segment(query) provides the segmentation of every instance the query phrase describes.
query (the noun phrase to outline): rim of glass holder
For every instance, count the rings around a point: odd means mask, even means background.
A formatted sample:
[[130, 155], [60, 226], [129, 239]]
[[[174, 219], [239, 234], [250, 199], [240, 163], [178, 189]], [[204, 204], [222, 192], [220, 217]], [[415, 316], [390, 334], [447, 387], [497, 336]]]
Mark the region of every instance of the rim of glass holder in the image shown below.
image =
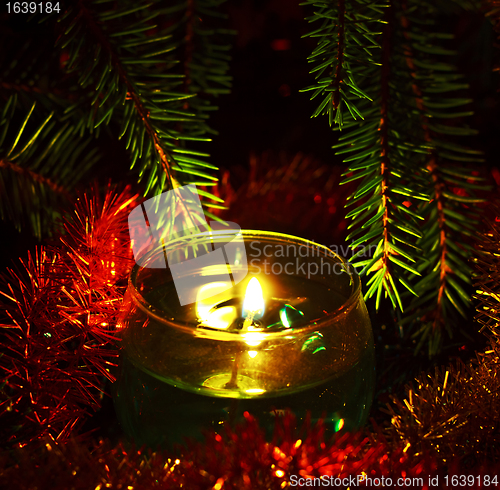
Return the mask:
[[[352, 282], [352, 291], [342, 306], [333, 312], [317, 319], [312, 324], [271, 332], [262, 332], [266, 337], [273, 338], [285, 337], [292, 331], [299, 334], [305, 333], [309, 330], [318, 330], [325, 324], [331, 322], [358, 303], [361, 292], [361, 283], [358, 275], [351, 264], [345, 259], [325, 246], [300, 237], [274, 232], [255, 230], [241, 230], [243, 241], [253, 238], [260, 239], [272, 239], [281, 241], [292, 240], [300, 245], [313, 246], [322, 250], [332, 258], [338, 260], [348, 269], [353, 270], [349, 275]], [[150, 304], [137, 289], [136, 282], [138, 272], [144, 268], [136, 263], [133, 267], [128, 280], [128, 290], [134, 302], [146, 315], [167, 326], [183, 331], [192, 335], [224, 340], [237, 340], [242, 337], [240, 332], [204, 328], [200, 328], [195, 324], [177, 323], [162, 316], [163, 311]], [[206, 232], [172, 240], [166, 247], [170, 248], [180, 244], [186, 246], [186, 238], [191, 239], [206, 237]], [[146, 254], [152, 256], [165, 247], [159, 247]], [[222, 236], [219, 230], [217, 237]]]

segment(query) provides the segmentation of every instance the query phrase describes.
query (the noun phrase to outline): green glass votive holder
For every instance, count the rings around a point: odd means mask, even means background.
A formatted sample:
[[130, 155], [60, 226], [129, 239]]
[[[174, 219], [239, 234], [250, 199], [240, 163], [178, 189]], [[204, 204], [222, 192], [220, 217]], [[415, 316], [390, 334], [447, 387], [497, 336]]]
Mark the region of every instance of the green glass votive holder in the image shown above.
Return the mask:
[[[210, 237], [211, 247], [207, 247], [207, 234], [194, 235], [177, 240], [154, 252], [132, 270], [118, 328], [122, 341], [121, 361], [114, 393], [114, 401], [118, 418], [126, 434], [138, 445], [168, 448], [189, 438], [201, 439], [206, 432], [220, 432], [227, 423], [231, 426], [242, 421], [244, 412], [252, 413], [270, 438], [278, 418], [291, 411], [300, 428], [308, 413], [313, 423], [322, 418], [327, 432], [352, 431], [365, 424], [372, 400], [375, 380], [374, 346], [370, 322], [360, 290], [359, 278], [350, 264], [327, 248], [303, 239], [271, 232], [241, 231], [239, 246], [231, 252], [230, 263], [206, 263], [212, 250], [222, 249], [232, 239], [221, 231]], [[148, 263], [157, 265], [160, 257], [169, 257], [168, 264], [191, 261], [184, 274], [174, 267], [151, 268]], [[188, 305], [182, 297], [179, 284], [191, 284]]]

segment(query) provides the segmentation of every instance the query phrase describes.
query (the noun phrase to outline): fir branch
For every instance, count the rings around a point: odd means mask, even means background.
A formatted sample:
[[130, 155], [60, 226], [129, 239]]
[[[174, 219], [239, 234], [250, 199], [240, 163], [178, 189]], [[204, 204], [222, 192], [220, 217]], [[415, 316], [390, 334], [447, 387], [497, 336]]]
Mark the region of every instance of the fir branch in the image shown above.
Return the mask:
[[[391, 274], [390, 267], [390, 257], [391, 251], [389, 233], [389, 216], [390, 212], [389, 208], [390, 198], [388, 194], [391, 187], [389, 181], [389, 175], [391, 172], [391, 165], [389, 141], [389, 108], [390, 94], [389, 90], [390, 72], [390, 62], [392, 25], [391, 18], [392, 10], [390, 6], [386, 13], [387, 22], [384, 28], [382, 36], [382, 56], [381, 87], [381, 117], [378, 131], [380, 132], [381, 162], [381, 168], [380, 172], [382, 176], [381, 189], [381, 205], [383, 210], [382, 223], [383, 236], [382, 255], [380, 259], [380, 267], [383, 271], [383, 278], [387, 281], [388, 276]], [[376, 296], [380, 298], [380, 291]]]
[[[178, 24], [184, 31], [182, 36], [184, 47], [183, 69], [184, 77], [184, 92], [193, 96], [185, 99], [183, 110], [193, 112], [198, 115], [198, 119], [192, 122], [188, 121], [179, 124], [179, 130], [183, 131], [186, 123], [190, 126], [190, 130], [200, 134], [218, 134], [206, 124], [210, 112], [217, 109], [212, 100], [218, 96], [229, 92], [232, 78], [228, 74], [230, 58], [228, 54], [229, 46], [221, 43], [232, 32], [219, 28], [217, 19], [225, 16], [220, 13], [219, 7], [226, 0], [203, 0], [194, 2], [190, 0], [187, 4], [187, 11]], [[181, 37], [179, 28], [179, 35], [174, 33], [174, 37]]]
[[[138, 117], [143, 123], [145, 130], [158, 154], [160, 164], [168, 179], [170, 189], [174, 188], [174, 183], [172, 179], [172, 167], [175, 161], [169, 153], [164, 147], [156, 131], [153, 127], [149, 112], [146, 108], [138, 92], [130, 79], [126, 69], [124, 67], [120, 57], [105, 34], [90, 10], [86, 6], [84, 0], [79, 0], [79, 15], [81, 14], [86, 25], [90, 30], [95, 38], [99, 46], [109, 57], [109, 63], [112, 69], [115, 69], [121, 81], [126, 88], [126, 100], [132, 101], [136, 113]], [[108, 94], [112, 89], [108, 88]], [[141, 8], [145, 8], [144, 4]], [[123, 12], [119, 12], [123, 16]]]
[[47, 93], [38, 87], [34, 86], [29, 86], [31, 85], [21, 83], [15, 84], [4, 81], [0, 81], [0, 88], [2, 91], [15, 93], [19, 92], [38, 93], [38, 94]]
[[339, 13], [338, 30], [338, 45], [337, 50], [338, 56], [336, 69], [334, 78], [333, 89], [331, 100], [334, 110], [337, 111], [340, 103], [340, 87], [343, 82], [342, 69], [344, 61], [345, 31], [345, 4], [344, 0], [339, 0], [338, 9]]
[[35, 101], [26, 113], [17, 96], [12, 96], [7, 101], [0, 116], [0, 216], [4, 219], [12, 221], [19, 230], [22, 225], [29, 223], [34, 234], [39, 238], [50, 230], [58, 209], [62, 205], [77, 182], [95, 164], [97, 157], [97, 149], [88, 150], [90, 138], [78, 138], [79, 126], [71, 123], [58, 120], [53, 112], [47, 114]]
[[[347, 203], [353, 208], [345, 215], [352, 219], [348, 240], [353, 240], [350, 247], [362, 249], [353, 257], [355, 266], [362, 267], [361, 275], [368, 274], [365, 298], [375, 297], [378, 309], [383, 295], [390, 299], [394, 308], [402, 309], [407, 294], [414, 296], [402, 325], [417, 319], [424, 320], [424, 329], [415, 334], [428, 341], [431, 354], [438, 350], [444, 329], [451, 331], [450, 317], [454, 311], [465, 313], [468, 302], [467, 236], [476, 223], [471, 204], [481, 201], [474, 194], [475, 190], [485, 188], [479, 178], [459, 162], [480, 162], [480, 153], [457, 144], [453, 138], [473, 134], [472, 130], [446, 122], [471, 112], [460, 108], [470, 102], [467, 98], [457, 97], [457, 91], [466, 88], [455, 68], [445, 61], [453, 52], [440, 44], [451, 36], [437, 31], [434, 21], [439, 11], [429, 2], [393, 2], [373, 10], [369, 24], [348, 23], [356, 14], [343, 18], [343, 13], [361, 5], [356, 0], [341, 2], [309, 2], [321, 8], [311, 19], [323, 23], [310, 34], [319, 38], [318, 46], [310, 58], [316, 65], [312, 72], [317, 72], [324, 78], [307, 90], [315, 90], [313, 98], [322, 93], [325, 97], [313, 116], [327, 112], [342, 132], [334, 148], [349, 166], [343, 183], [359, 180], [358, 188]], [[355, 109], [346, 102], [344, 113], [334, 94], [343, 94], [351, 44], [357, 43], [368, 30], [371, 43], [356, 59], [357, 101]], [[359, 260], [367, 248], [377, 246], [374, 253], [369, 259]], [[378, 22], [385, 26], [378, 36], [370, 26]], [[326, 70], [332, 75], [324, 77]], [[453, 168], [459, 169], [452, 175]]]
[[497, 36], [500, 35], [500, 1], [496, 0], [483, 0], [482, 2], [486, 17], [489, 18], [497, 34]]
[[[376, 245], [376, 251], [371, 259], [355, 262], [356, 266], [363, 267], [361, 274], [367, 273], [373, 275], [368, 281], [365, 297], [376, 296], [377, 309], [383, 293], [390, 298], [393, 305], [402, 309], [400, 286], [412, 290], [404, 275], [407, 271], [418, 274], [414, 266], [416, 259], [411, 237], [420, 236], [415, 221], [419, 218], [408, 213], [403, 203], [407, 198], [423, 199], [420, 176], [410, 179], [404, 173], [414, 166], [407, 166], [412, 149], [400, 129], [401, 116], [392, 107], [405, 105], [404, 96], [391, 86], [393, 74], [393, 33], [395, 18], [393, 5], [370, 5], [363, 2], [349, 1], [344, 3], [328, 3], [329, 10], [316, 14], [311, 20], [323, 20], [322, 27], [311, 34], [320, 38], [317, 48], [311, 57], [313, 62], [321, 62], [313, 71], [318, 71], [320, 75], [328, 68], [335, 75], [308, 89], [316, 89], [314, 97], [324, 90], [328, 95], [313, 115], [329, 111], [330, 120], [346, 130], [335, 147], [338, 154], [351, 154], [343, 160], [350, 165], [345, 182], [362, 178], [357, 191], [352, 195], [348, 204], [357, 206], [346, 215], [354, 220], [349, 227], [354, 229], [347, 239], [355, 239], [350, 246], [354, 248], [363, 244], [363, 250], [354, 257], [364, 254], [364, 248]], [[335, 103], [335, 93], [344, 94], [342, 100], [348, 110], [345, 117], [340, 104]], [[342, 19], [345, 6], [345, 30], [332, 19]], [[376, 24], [384, 26], [380, 36], [375, 29]], [[351, 104], [352, 95], [359, 100], [357, 107]], [[353, 70], [347, 59], [357, 64]], [[350, 95], [345, 91], [346, 83], [351, 89]]]
[[371, 100], [369, 96], [359, 88], [358, 83], [364, 79], [363, 67], [375, 63], [373, 51], [378, 47], [373, 37], [378, 33], [374, 31], [376, 24], [383, 22], [380, 13], [380, 8], [384, 5], [373, 5], [367, 0], [344, 0], [321, 2], [309, 0], [302, 5], [312, 5], [315, 9], [314, 14], [306, 19], [310, 22], [322, 22], [320, 27], [306, 35], [319, 38], [318, 46], [309, 57], [309, 62], [317, 65], [310, 73], [315, 73], [316, 83], [301, 91], [314, 91], [311, 100], [322, 94], [322, 101], [314, 113], [313, 117], [322, 114], [328, 114], [330, 127], [335, 122], [341, 129], [343, 125], [343, 109], [346, 108], [354, 119], [363, 117], [352, 99], [366, 99]]
[[[218, 180], [205, 170], [214, 167], [205, 162], [206, 153], [195, 152], [186, 147], [186, 142], [211, 140], [203, 135], [209, 131], [203, 106], [194, 102], [199, 97], [194, 64], [198, 45], [194, 46], [200, 15], [207, 16], [211, 13], [201, 8], [220, 3], [212, 0], [188, 4], [188, 10], [182, 2], [163, 9], [161, 2], [134, 4], [124, 1], [117, 10], [108, 2], [86, 2], [80, 0], [77, 11], [71, 13], [63, 20], [64, 30], [59, 40], [60, 46], [70, 48], [69, 72], [78, 72], [81, 87], [92, 86], [96, 94], [92, 101], [94, 112], [87, 122], [91, 131], [118, 118], [122, 120], [121, 135], [131, 153], [131, 168], [139, 161], [139, 176], [141, 180], [147, 175], [146, 193], [159, 192], [189, 183], [212, 185]], [[205, 36], [206, 49], [215, 49], [210, 37]], [[165, 24], [171, 23], [171, 27], [159, 30], [153, 22]], [[186, 23], [186, 31], [180, 34], [180, 27]], [[179, 50], [184, 44], [184, 51]]]
[[[186, 21], [185, 47], [184, 66], [184, 91], [189, 94], [189, 87], [192, 83], [190, 69], [190, 65], [193, 59], [194, 43], [194, 33], [195, 11], [195, 4], [194, 0], [187, 0]], [[189, 104], [187, 99], [183, 106], [185, 110], [189, 108]]]
[[[405, 131], [407, 124], [403, 124], [400, 109], [406, 104], [405, 95], [399, 87], [391, 86], [394, 75], [399, 68], [395, 63], [395, 51], [396, 37], [394, 32], [396, 20], [395, 6], [391, 5], [385, 9], [384, 27], [381, 38], [381, 57], [377, 68], [370, 71], [370, 84], [363, 88], [375, 104], [367, 105], [364, 114], [364, 121], [339, 138], [340, 143], [334, 148], [344, 148], [336, 153], [353, 152], [353, 156], [343, 162], [356, 162], [349, 167], [355, 178], [363, 178], [356, 192], [351, 198], [351, 203], [358, 206], [346, 215], [354, 219], [349, 228], [354, 228], [348, 239], [361, 235], [351, 246], [376, 244], [376, 251], [371, 259], [355, 263], [363, 268], [361, 274], [372, 274], [365, 297], [376, 296], [376, 308], [380, 305], [382, 293], [389, 298], [395, 308], [403, 309], [400, 287], [413, 291], [406, 276], [410, 274], [419, 274], [415, 266], [419, 255], [412, 243], [420, 236], [416, 222], [420, 217], [408, 213], [405, 200], [424, 199], [419, 157], [409, 142], [410, 127]], [[408, 178], [408, 171], [416, 172], [412, 179]], [[372, 198], [363, 199], [370, 191]], [[349, 175], [345, 182], [353, 178]]]
[[69, 193], [65, 188], [48, 178], [44, 177], [44, 176], [29, 169], [23, 168], [11, 162], [3, 160], [0, 160], [0, 169], [4, 169], [22, 175], [26, 180], [30, 180], [39, 184], [46, 186], [51, 190], [56, 193], [69, 197]]
[[[430, 27], [422, 26], [419, 17], [427, 12], [426, 18], [435, 18], [436, 12], [430, 4], [419, 10], [417, 18], [406, 2], [402, 2], [400, 20], [405, 42], [403, 48], [408, 68], [413, 80], [412, 87], [416, 107], [420, 114], [422, 133], [427, 149], [427, 168], [431, 200], [419, 205], [419, 212], [425, 219], [423, 226], [423, 237], [420, 241], [426, 260], [417, 266], [423, 277], [413, 285], [421, 299], [414, 298], [410, 306], [410, 313], [401, 323], [407, 324], [418, 318], [419, 332], [414, 333], [414, 337], [420, 337], [417, 350], [426, 340], [429, 354], [433, 355], [439, 351], [445, 332], [451, 337], [457, 320], [455, 312], [465, 317], [470, 304], [470, 269], [468, 262], [470, 252], [467, 243], [467, 230], [477, 225], [477, 213], [469, 207], [458, 202], [453, 191], [457, 185], [466, 190], [471, 200], [475, 199], [470, 181], [477, 182], [481, 181], [472, 174], [471, 170], [449, 161], [455, 155], [469, 154], [472, 160], [477, 159], [478, 153], [456, 144], [450, 137], [449, 124], [434, 125], [428, 108], [438, 103], [444, 107], [453, 107], [448, 101], [460, 100], [460, 104], [468, 103], [467, 99], [457, 99], [453, 96], [458, 84], [450, 85], [447, 80], [442, 81], [427, 69], [418, 68], [418, 61], [424, 61], [427, 66], [432, 66], [436, 58], [418, 50], [424, 39], [429, 40], [436, 32]], [[451, 181], [447, 168], [452, 168], [454, 173], [460, 172], [462, 176]], [[432, 52], [450, 55], [450, 51], [437, 46]], [[462, 135], [472, 135], [473, 131], [463, 128]], [[441, 65], [449, 74], [454, 68]], [[428, 291], [438, 291], [429, 297]], [[467, 88], [462, 83], [459, 88]], [[427, 295], [428, 301], [422, 301]], [[486, 188], [480, 185], [476, 188]]]
[[0, 110], [0, 217], [12, 221], [18, 230], [27, 224], [38, 238], [51, 233], [60, 208], [65, 203], [76, 184], [84, 178], [97, 160], [98, 152], [96, 148], [89, 149], [90, 138], [83, 134], [82, 114], [77, 106], [70, 110], [76, 103], [85, 99], [85, 94], [66, 83], [60, 83], [61, 60], [53, 48], [50, 32], [34, 23], [30, 31], [31, 37], [26, 38], [26, 31], [20, 36], [15, 32], [1, 31], [0, 41], [5, 48], [0, 55], [0, 99], [2, 103]]
[[[441, 333], [443, 308], [442, 306], [443, 296], [446, 285], [446, 276], [451, 270], [446, 263], [447, 247], [447, 238], [445, 226], [446, 219], [444, 214], [443, 189], [443, 184], [440, 179], [438, 167], [436, 161], [436, 152], [434, 148], [428, 148], [429, 162], [426, 168], [429, 170], [434, 188], [433, 198], [429, 203], [434, 203], [437, 211], [436, 216], [438, 227], [440, 252], [437, 266], [439, 269], [439, 285], [434, 312], [435, 314], [432, 327], [433, 334], [439, 337]], [[411, 26], [407, 16], [404, 14], [408, 7], [406, 2], [402, 2], [402, 12], [400, 19], [402, 29], [406, 42], [403, 49], [405, 54], [406, 62], [413, 80], [412, 86], [412, 90], [414, 94], [416, 106], [421, 113], [422, 127], [425, 141], [430, 145], [432, 141], [432, 137], [429, 128], [429, 118], [425, 115], [426, 109], [423, 100], [423, 95], [419, 83], [419, 79], [416, 66], [414, 59], [414, 53], [411, 46], [411, 38], [409, 32]], [[431, 264], [431, 271], [436, 269], [435, 264]], [[430, 345], [434, 344], [434, 339], [430, 338]], [[435, 349], [430, 349], [433, 354]], [[426, 338], [422, 334], [421, 338]]]
[[[214, 25], [210, 19], [218, 16], [219, 0], [203, 0], [186, 4], [180, 1], [168, 6], [158, 0], [137, 3], [125, 0], [117, 7], [116, 2], [107, 0], [80, 0], [69, 6], [60, 16], [45, 16], [43, 26], [35, 25], [35, 32], [41, 41], [35, 48], [31, 39], [23, 43], [10, 39], [8, 33], [0, 33], [8, 48], [0, 54], [0, 65], [3, 69], [0, 79], [0, 94], [7, 102], [15, 94], [15, 111], [0, 122], [4, 130], [4, 148], [0, 148], [0, 160], [20, 166], [16, 173], [2, 165], [3, 174], [23, 176], [25, 185], [27, 176], [40, 176], [70, 190], [97, 158], [97, 149], [82, 155], [82, 149], [89, 141], [89, 136], [99, 136], [103, 128], [121, 138], [130, 153], [130, 167], [136, 168], [140, 180], [146, 181], [145, 194], [156, 193], [190, 183], [208, 187], [218, 182], [213, 172], [218, 169], [205, 160], [209, 155], [190, 146], [200, 141], [210, 141], [213, 131], [207, 124], [208, 113], [215, 109], [212, 99], [230, 88], [227, 47], [219, 43], [226, 33]], [[20, 122], [22, 109], [28, 112], [34, 107], [28, 129], [36, 121], [45, 121], [46, 127], [32, 133], [31, 139], [27, 139], [28, 130], [17, 134], [12, 128]], [[50, 34], [54, 25], [59, 26], [57, 44], [61, 51], [54, 50]], [[15, 183], [11, 194], [4, 197], [2, 216], [8, 216], [6, 202], [19, 192]], [[205, 190], [203, 204], [218, 200], [213, 194]], [[7, 154], [13, 141], [19, 154]], [[48, 203], [43, 195], [34, 199], [38, 204]], [[77, 170], [73, 168], [77, 156], [83, 157]], [[18, 210], [14, 216], [19, 226], [22, 217]], [[62, 158], [67, 160], [67, 170], [61, 167]], [[37, 210], [27, 206], [28, 214]], [[61, 172], [61, 182], [56, 173]]]

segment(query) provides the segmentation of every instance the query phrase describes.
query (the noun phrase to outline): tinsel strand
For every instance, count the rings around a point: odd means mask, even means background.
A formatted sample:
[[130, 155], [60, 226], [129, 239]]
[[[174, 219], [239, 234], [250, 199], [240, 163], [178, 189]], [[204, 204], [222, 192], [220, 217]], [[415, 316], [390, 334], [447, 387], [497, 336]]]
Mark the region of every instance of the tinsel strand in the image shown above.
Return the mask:
[[5, 374], [1, 392], [0, 419], [4, 428], [11, 431], [3, 437], [4, 441], [26, 443], [33, 440], [48, 437], [60, 442], [75, 434], [88, 414], [99, 409], [104, 379], [113, 379], [109, 369], [117, 355], [113, 340], [113, 327], [124, 290], [124, 281], [131, 266], [130, 241], [127, 234], [126, 218], [131, 205], [136, 199], [128, 189], [120, 193], [109, 187], [102, 200], [95, 188], [90, 197], [84, 194], [78, 198], [74, 212], [63, 219], [64, 234], [51, 246], [42, 248], [15, 269], [10, 269], [1, 278], [1, 311], [5, 312], [0, 322], [3, 349], [0, 359], [0, 370]]

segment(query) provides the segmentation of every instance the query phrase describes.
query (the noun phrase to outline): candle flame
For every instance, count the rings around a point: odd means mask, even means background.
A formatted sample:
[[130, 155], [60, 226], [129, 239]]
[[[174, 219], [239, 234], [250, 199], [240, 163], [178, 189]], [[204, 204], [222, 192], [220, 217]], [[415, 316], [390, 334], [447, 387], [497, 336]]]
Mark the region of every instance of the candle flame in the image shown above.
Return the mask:
[[243, 304], [243, 316], [252, 316], [254, 319], [262, 317], [265, 307], [262, 289], [260, 283], [256, 277], [253, 277], [249, 282], [247, 287], [245, 296]]

